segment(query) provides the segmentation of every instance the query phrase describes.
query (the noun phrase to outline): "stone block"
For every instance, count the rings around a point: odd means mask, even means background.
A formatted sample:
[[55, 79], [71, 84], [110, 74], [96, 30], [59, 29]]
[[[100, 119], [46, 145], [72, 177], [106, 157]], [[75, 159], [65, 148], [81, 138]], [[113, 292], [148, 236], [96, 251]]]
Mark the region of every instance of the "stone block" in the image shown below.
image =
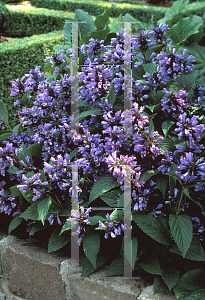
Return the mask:
[[66, 300], [66, 295], [65, 286], [61, 276], [59, 273], [59, 266], [62, 260], [63, 259], [54, 255], [48, 254], [46, 250], [38, 248], [26, 246], [21, 246], [22, 242], [13, 236], [9, 236], [7, 246], [4, 255], [4, 276], [8, 284], [8, 288], [12, 294], [24, 298], [31, 300]]
[[139, 300], [176, 300], [176, 298], [172, 292], [166, 292], [160, 293], [153, 295], [154, 294], [153, 285], [152, 286], [148, 286], [143, 289], [142, 290], [140, 296], [136, 299]]

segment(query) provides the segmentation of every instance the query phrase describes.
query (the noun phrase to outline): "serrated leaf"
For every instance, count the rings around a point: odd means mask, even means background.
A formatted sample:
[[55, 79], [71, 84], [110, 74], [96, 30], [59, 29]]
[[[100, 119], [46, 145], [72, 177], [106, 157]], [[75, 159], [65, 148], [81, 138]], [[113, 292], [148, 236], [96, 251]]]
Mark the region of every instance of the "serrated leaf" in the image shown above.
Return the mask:
[[142, 269], [151, 274], [160, 275], [161, 275], [161, 271], [158, 259], [155, 253], [154, 255], [150, 257], [151, 256], [147, 257], [147, 258], [145, 262], [140, 262], [139, 265]]
[[78, 148], [76, 148], [70, 153], [69, 157], [71, 162], [72, 158], [74, 158], [78, 153]]
[[17, 184], [16, 186], [13, 186], [9, 188], [12, 194], [12, 195], [17, 197], [21, 195], [21, 191], [17, 188]]
[[[191, 243], [187, 252], [185, 256], [185, 258], [193, 261], [205, 261], [205, 252], [203, 250], [199, 240], [198, 237], [197, 237], [194, 235]], [[182, 253], [179, 249], [175, 243], [169, 250], [169, 251], [177, 254], [182, 256]]]
[[165, 195], [168, 183], [168, 177], [164, 176], [159, 176], [161, 177], [156, 177], [156, 184], [162, 194], [163, 197], [165, 197]]
[[112, 189], [120, 185], [119, 184], [116, 180], [117, 179], [113, 178], [111, 174], [103, 174], [94, 184], [91, 190], [89, 200], [88, 205], [95, 199]]
[[41, 155], [42, 147], [42, 143], [35, 143], [37, 144], [33, 144], [28, 147], [27, 150], [30, 152], [31, 156], [35, 158], [36, 157], [40, 157]]
[[157, 218], [152, 215], [137, 215], [133, 214], [132, 216], [133, 220], [141, 229], [141, 230], [153, 239], [158, 242], [166, 245], [170, 245], [171, 243], [170, 237], [169, 234], [168, 220], [162, 217], [157, 217]]
[[38, 222], [32, 225], [32, 227], [31, 232], [29, 233], [33, 234], [46, 228], [49, 228], [50, 226], [50, 224], [46, 226], [42, 226], [44, 225], [40, 222]]
[[151, 177], [159, 173], [159, 171], [157, 170], [149, 170], [151, 171], [147, 171], [143, 173], [140, 177], [139, 181], [144, 181], [144, 182], [148, 181]]
[[161, 267], [162, 278], [167, 286], [170, 292], [173, 287], [174, 287], [177, 282], [179, 278], [179, 271], [174, 269], [162, 268]]
[[38, 209], [38, 203], [36, 202], [32, 204], [22, 213], [24, 214], [21, 214], [21, 218], [24, 218], [32, 220], [40, 220], [40, 217], [39, 217], [37, 209]]
[[72, 225], [71, 222], [67, 222], [69, 221], [65, 222], [65, 223], [62, 228], [60, 234], [60, 235], [64, 232], [70, 230], [71, 230]]
[[0, 101], [0, 119], [6, 124], [8, 124], [8, 112], [6, 107], [3, 101], [1, 99]]
[[198, 75], [198, 71], [191, 71], [193, 72], [186, 74], [188, 73], [182, 72], [183, 73], [179, 76], [178, 81], [179, 83], [183, 88], [184, 86], [186, 91], [190, 91], [193, 86], [195, 83], [196, 79]]
[[132, 68], [132, 74], [133, 78], [135, 81], [138, 80], [144, 80], [143, 74], [144, 76], [145, 74], [144, 69], [142, 65], [139, 65], [137, 68], [135, 67]]
[[167, 290], [167, 288], [164, 282], [160, 276], [155, 276], [154, 279], [154, 295], [158, 293], [159, 293], [163, 292]]
[[104, 222], [107, 220], [105, 219], [101, 216], [96, 215], [96, 216], [89, 217], [89, 219], [88, 219], [90, 222], [89, 226], [90, 225], [94, 225], [99, 224], [99, 221]]
[[102, 115], [103, 113], [103, 111], [98, 109], [91, 109], [91, 110], [80, 113], [78, 116], [76, 116], [72, 122], [74, 123], [79, 122], [84, 119], [88, 116], [95, 115]]
[[205, 288], [204, 284], [205, 280], [205, 270], [201, 269], [197, 268], [199, 269], [194, 269], [190, 270], [181, 276], [174, 288], [174, 292], [176, 297], [180, 300], [204, 300], [205, 298]]
[[61, 235], [59, 236], [61, 229], [60, 227], [56, 227], [54, 231], [52, 233], [49, 239], [48, 248], [48, 253], [50, 253], [58, 250], [65, 246], [70, 240], [70, 236], [66, 235]]
[[119, 191], [113, 190], [115, 191], [105, 193], [99, 197], [105, 202], [105, 203], [109, 205], [109, 207], [115, 207], [117, 204], [119, 198], [121, 194], [121, 192]]
[[161, 148], [165, 151], [166, 150], [174, 152], [175, 151], [175, 147], [172, 143], [168, 138], [164, 138], [163, 140], [159, 141], [159, 144]]
[[12, 132], [17, 134], [19, 129], [22, 125], [23, 124], [19, 124], [15, 126], [12, 131], [14, 131]]
[[156, 65], [152, 63], [145, 63], [147, 64], [143, 64], [144, 71], [149, 74], [153, 75], [153, 73], [155, 73], [157, 69]]
[[9, 225], [8, 232], [9, 235], [11, 232], [12, 231], [16, 228], [22, 223], [23, 219], [18, 216], [20, 215], [18, 215], [14, 217], [11, 221]]
[[87, 257], [94, 267], [95, 269], [97, 266], [97, 253], [99, 252], [100, 246], [100, 238], [98, 234], [88, 233], [83, 239], [83, 246], [84, 252]]
[[108, 276], [123, 275], [124, 273], [124, 258], [120, 256], [118, 257], [113, 261], [112, 262], [107, 270], [105, 274], [106, 278]]
[[112, 86], [108, 95], [108, 99], [111, 104], [112, 102], [113, 107], [114, 106], [116, 99], [115, 87], [113, 86]]
[[[87, 257], [85, 257], [83, 261], [82, 271], [81, 274], [81, 278], [86, 277], [87, 277], [96, 270]], [[106, 260], [106, 258], [98, 254], [97, 257], [97, 268], [99, 268], [105, 264]]]
[[7, 169], [8, 173], [14, 174], [18, 174], [16, 173], [20, 170], [16, 167], [14, 166], [11, 168], [10, 166], [8, 170]]
[[26, 160], [26, 158], [28, 155], [30, 164], [34, 163], [33, 162], [32, 157], [30, 153], [26, 148], [23, 142], [20, 148], [21, 149], [23, 149], [19, 152], [18, 153], [18, 159], [20, 163], [21, 159], [27, 166], [28, 164]]
[[45, 198], [47, 199], [44, 199], [38, 203], [38, 212], [40, 219], [41, 220], [43, 225], [44, 225], [44, 221], [46, 220], [46, 217], [48, 213], [48, 211], [51, 205], [52, 201], [50, 198]]
[[184, 259], [192, 240], [193, 234], [193, 228], [191, 220], [189, 216], [187, 215], [177, 215], [171, 214], [169, 217], [169, 222], [171, 233], [177, 245], [181, 251]]
[[11, 136], [12, 136], [13, 133], [11, 132], [9, 133], [5, 133], [0, 135], [0, 141], [8, 141], [7, 138]]
[[167, 120], [163, 122], [162, 125], [162, 130], [165, 136], [166, 139], [169, 129], [173, 126], [174, 122], [172, 121]]

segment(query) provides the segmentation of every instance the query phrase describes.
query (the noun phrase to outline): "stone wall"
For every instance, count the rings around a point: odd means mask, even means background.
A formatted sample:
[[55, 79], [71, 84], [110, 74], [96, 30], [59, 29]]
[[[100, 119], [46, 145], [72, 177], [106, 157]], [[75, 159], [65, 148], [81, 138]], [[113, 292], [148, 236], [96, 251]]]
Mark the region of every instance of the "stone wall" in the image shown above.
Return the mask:
[[80, 279], [80, 268], [76, 267], [75, 277], [71, 271], [71, 263], [70, 259], [66, 259], [56, 254], [48, 254], [45, 249], [27, 246], [22, 246], [23, 241], [14, 236], [8, 236], [0, 232], [0, 300], [99, 300], [103, 299], [108, 300], [129, 300], [133, 299], [140, 300], [172, 300], [176, 299], [172, 292], [167, 292], [153, 295], [153, 286], [148, 285], [141, 279], [135, 279], [127, 280], [120, 276], [104, 277], [105, 269], [97, 272], [84, 279]]

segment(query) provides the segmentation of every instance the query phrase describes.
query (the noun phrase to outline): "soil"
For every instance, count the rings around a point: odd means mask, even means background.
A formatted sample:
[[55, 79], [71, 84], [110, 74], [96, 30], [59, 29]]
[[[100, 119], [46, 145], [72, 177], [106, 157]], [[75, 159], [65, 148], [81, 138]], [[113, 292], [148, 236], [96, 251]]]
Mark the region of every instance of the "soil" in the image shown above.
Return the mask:
[[[154, 6], [161, 7], [171, 7], [172, 3], [167, 3], [159, 2], [162, 0], [152, 0], [148, 2], [141, 2], [140, 5]], [[10, 41], [18, 39], [19, 38], [17, 38], [6, 36], [6, 34], [0, 32], [0, 43], [6, 42], [10, 42]], [[9, 5], [19, 5], [27, 7], [35, 7], [30, 4], [30, 1], [20, 1], [22, 2], [10, 3], [6, 3]]]

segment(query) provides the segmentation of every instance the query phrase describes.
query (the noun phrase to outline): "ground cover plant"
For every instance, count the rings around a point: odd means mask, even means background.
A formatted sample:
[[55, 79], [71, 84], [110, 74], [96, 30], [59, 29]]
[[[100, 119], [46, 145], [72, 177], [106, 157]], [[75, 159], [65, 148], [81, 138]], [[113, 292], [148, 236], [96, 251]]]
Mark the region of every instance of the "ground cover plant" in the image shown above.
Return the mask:
[[[124, 72], [122, 66], [124, 59], [124, 30], [122, 24], [107, 24], [112, 7], [94, 21], [90, 16], [81, 10], [76, 11], [74, 21], [86, 20], [88, 24], [80, 24], [79, 59], [81, 65], [79, 76], [80, 116], [71, 117], [71, 85], [74, 79], [70, 74], [70, 56], [73, 51], [64, 45], [58, 45], [56, 54], [47, 58], [44, 71], [38, 66], [20, 79], [13, 80], [11, 94], [15, 99], [15, 105], [19, 106], [19, 124], [12, 129], [9, 125], [8, 113], [3, 102], [0, 102], [0, 111], [2, 131], [0, 136], [1, 144], [0, 152], [1, 176], [0, 204], [2, 213], [11, 216], [12, 220], [9, 226], [9, 233], [24, 224], [29, 232], [31, 243], [38, 234], [49, 231], [48, 252], [56, 251], [70, 243], [72, 220], [78, 224], [80, 259], [82, 266], [82, 277], [86, 277], [105, 264], [109, 265], [105, 276], [122, 275], [124, 271], [123, 244], [124, 217], [123, 213], [124, 199], [124, 176], [127, 169], [131, 172], [132, 212], [132, 264], [133, 274], [141, 269], [153, 275], [155, 293], [173, 289], [177, 299], [202, 299], [205, 295], [204, 283], [205, 277], [205, 191], [204, 187], [205, 171], [204, 145], [205, 139], [205, 88], [203, 84], [203, 60], [199, 60], [202, 47], [195, 43], [188, 47], [189, 52], [198, 49], [196, 57], [187, 54], [183, 42], [175, 45], [181, 54], [177, 54], [169, 35], [169, 27], [165, 24], [151, 25], [149, 29], [139, 30], [141, 23], [133, 29], [132, 39], [132, 108], [130, 113], [132, 120], [132, 136], [125, 135], [124, 92]], [[80, 211], [71, 211], [72, 177], [71, 167], [78, 164], [79, 198]], [[71, 46], [71, 25], [66, 24], [63, 32]], [[93, 211], [94, 207], [114, 208], [111, 214], [103, 211]], [[117, 20], [136, 21], [129, 14]], [[70, 129], [74, 126], [79, 129], [80, 136]], [[106, 250], [115, 248], [115, 258], [110, 253]], [[167, 24], [174, 17], [173, 13], [170, 18], [166, 17]]]

